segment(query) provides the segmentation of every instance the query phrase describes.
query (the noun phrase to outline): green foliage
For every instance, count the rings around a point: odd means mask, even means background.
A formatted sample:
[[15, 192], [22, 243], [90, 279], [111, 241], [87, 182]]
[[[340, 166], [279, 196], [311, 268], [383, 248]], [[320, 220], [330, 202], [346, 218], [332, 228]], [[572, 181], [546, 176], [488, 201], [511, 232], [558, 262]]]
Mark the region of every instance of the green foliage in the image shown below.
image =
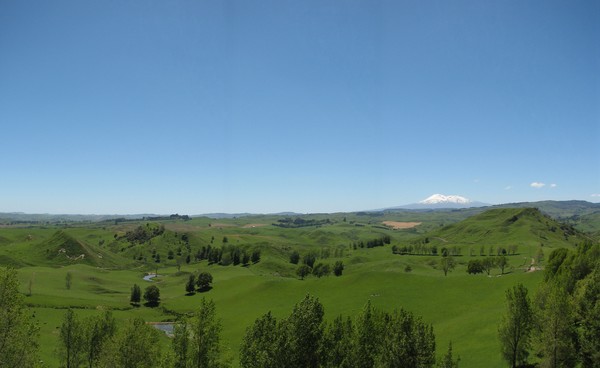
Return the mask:
[[522, 284], [518, 284], [512, 288], [506, 291], [506, 312], [499, 327], [499, 335], [501, 346], [501, 352], [504, 359], [509, 363], [512, 368], [515, 368], [525, 363], [529, 354], [531, 343], [531, 336], [534, 323], [534, 315], [530, 300], [528, 296], [528, 291]]
[[190, 274], [186, 283], [185, 289], [187, 294], [193, 294], [195, 290], [196, 282], [195, 276], [194, 274]]
[[600, 361], [600, 317], [600, 285], [600, 263], [596, 263], [594, 271], [587, 276], [579, 285], [576, 295], [575, 301], [576, 309], [576, 315], [580, 321], [579, 340], [581, 344], [580, 355], [582, 367], [587, 368], [595, 367]]
[[107, 344], [101, 355], [100, 361], [98, 366], [103, 368], [116, 367], [141, 368], [158, 368], [160, 365], [161, 350], [159, 342], [159, 332], [154, 328], [146, 324], [142, 318], [135, 318], [127, 321], [123, 327], [119, 329], [114, 338]]
[[341, 276], [343, 272], [344, 268], [344, 266], [342, 261], [336, 261], [334, 265], [333, 270], [335, 276]]
[[452, 270], [456, 267], [456, 262], [455, 262], [453, 257], [449, 256], [443, 256], [440, 260], [440, 266], [444, 273], [444, 276], [447, 276], [447, 273]]
[[290, 263], [294, 264], [298, 264], [298, 263], [300, 259], [300, 255], [298, 251], [293, 251], [290, 256]]
[[72, 309], [68, 309], [64, 316], [64, 318], [59, 331], [59, 345], [58, 352], [61, 363], [67, 368], [78, 368], [85, 360], [84, 352], [85, 344], [82, 325]]
[[213, 282], [213, 278], [211, 274], [207, 272], [200, 272], [197, 277], [196, 281], [198, 288], [199, 291], [204, 292], [202, 291], [207, 291], [211, 289], [211, 283]]
[[277, 368], [283, 365], [283, 353], [279, 348], [278, 340], [286, 332], [280, 330], [276, 320], [269, 311], [268, 313], [257, 319], [252, 326], [248, 327], [240, 348], [240, 366], [246, 368]]
[[84, 350], [88, 368], [92, 368], [98, 366], [100, 361], [101, 354], [110, 340], [115, 335], [116, 329], [116, 322], [111, 312], [110, 311], [106, 311], [101, 314], [96, 316], [91, 316], [83, 320], [84, 334]]
[[11, 269], [0, 268], [0, 368], [27, 367], [33, 367], [37, 361], [38, 340], [39, 328], [24, 305], [22, 296], [18, 292], [18, 285], [17, 274], [15, 270]]
[[537, 315], [537, 332], [534, 336], [538, 343], [537, 346], [538, 356], [541, 357], [541, 367], [575, 367], [577, 358], [576, 353], [577, 335], [575, 327], [576, 323], [570, 296], [567, 293], [565, 289], [555, 284], [547, 284], [538, 290], [536, 297]]
[[67, 272], [65, 278], [65, 286], [67, 290], [70, 290], [72, 281], [72, 276], [71, 272]]
[[440, 362], [438, 363], [437, 368], [458, 368], [458, 363], [460, 362], [460, 358], [459, 356], [456, 360], [453, 358], [452, 343], [453, 342], [450, 342], [446, 353]]
[[308, 265], [304, 264], [302, 264], [297, 268], [296, 273], [301, 280], [302, 280], [311, 273], [311, 269]]
[[132, 304], [139, 304], [141, 300], [141, 291], [140, 287], [136, 284], [135, 283], [131, 289], [130, 300], [131, 305]]
[[217, 319], [215, 305], [213, 301], [202, 298], [200, 302], [200, 306], [189, 323], [191, 331], [190, 351], [190, 360], [193, 367], [202, 368], [215, 368], [221, 366], [220, 355], [220, 342], [221, 322]]
[[484, 269], [483, 261], [476, 259], [474, 260], [469, 260], [468, 264], [467, 265], [467, 273], [472, 274], [474, 274], [483, 273]]
[[317, 264], [316, 264], [312, 271], [313, 275], [314, 275], [319, 278], [324, 276], [328, 276], [331, 272], [330, 267], [328, 264], [319, 263]]
[[158, 305], [160, 300], [160, 292], [159, 288], [155, 285], [151, 285], [147, 287], [146, 286], [143, 297], [146, 301], [146, 305], [152, 307], [154, 307]]

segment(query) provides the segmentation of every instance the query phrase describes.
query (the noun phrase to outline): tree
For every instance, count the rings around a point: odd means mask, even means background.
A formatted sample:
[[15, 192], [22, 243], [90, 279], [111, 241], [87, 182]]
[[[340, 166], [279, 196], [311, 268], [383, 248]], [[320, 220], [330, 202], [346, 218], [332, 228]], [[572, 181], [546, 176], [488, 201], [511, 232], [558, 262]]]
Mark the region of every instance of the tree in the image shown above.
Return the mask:
[[531, 344], [530, 339], [533, 326], [534, 318], [530, 300], [528, 296], [528, 291], [522, 284], [518, 284], [512, 288], [506, 291], [506, 304], [507, 310], [498, 329], [501, 346], [501, 352], [504, 359], [514, 368], [526, 362], [529, 352]]
[[502, 255], [500, 256], [499, 256], [496, 262], [496, 265], [500, 268], [502, 276], [504, 273], [504, 271], [507, 265], [508, 265], [508, 261], [506, 257], [507, 256]]
[[567, 367], [574, 367], [577, 361], [576, 344], [577, 337], [575, 328], [576, 324], [570, 296], [565, 289], [555, 284], [546, 284], [539, 289], [537, 294], [538, 318], [537, 322], [539, 332], [536, 334], [539, 344], [538, 355], [542, 357], [541, 366], [550, 368]]
[[202, 272], [198, 274], [198, 275], [196, 283], [197, 283], [198, 289], [200, 292], [208, 291], [212, 288], [210, 284], [213, 282], [213, 278], [211, 274], [207, 272]]
[[445, 276], [447, 276], [447, 273], [455, 268], [456, 264], [453, 257], [451, 256], [444, 256], [446, 257], [442, 257], [440, 261], [440, 265], [443, 271]]
[[174, 360], [173, 364], [174, 368], [189, 368], [188, 359], [190, 344], [190, 335], [191, 331], [186, 320], [185, 319], [178, 323], [174, 325], [173, 338], [171, 344], [174, 355]]
[[495, 260], [494, 259], [490, 257], [485, 257], [482, 262], [483, 268], [486, 272], [486, 273], [489, 277], [491, 271], [495, 264]]
[[213, 301], [202, 298], [199, 309], [195, 313], [190, 323], [192, 334], [190, 348], [192, 366], [199, 368], [211, 368], [220, 366], [219, 356], [220, 350], [220, 333], [222, 328], [220, 321], [216, 317], [216, 309]]
[[261, 253], [259, 249], [256, 249], [255, 251], [254, 249], [251, 255], [251, 260], [253, 264], [255, 264], [259, 262], [261, 258]]
[[159, 367], [161, 352], [159, 341], [160, 332], [152, 326], [146, 324], [144, 320], [140, 318], [135, 318], [127, 321], [125, 324], [110, 341], [102, 352], [99, 366], [104, 367], [150, 368]]
[[72, 279], [72, 275], [71, 272], [67, 272], [65, 278], [65, 285], [67, 290], [70, 290], [71, 286]]
[[39, 329], [33, 318], [31, 313], [26, 307], [23, 301], [23, 297], [18, 290], [19, 284], [16, 271], [12, 269], [0, 268], [0, 368], [27, 367], [33, 367], [38, 361], [37, 356]]
[[452, 342], [450, 342], [448, 348], [447, 352], [444, 356], [442, 360], [438, 363], [437, 367], [440, 368], [458, 368], [458, 364], [460, 360], [460, 356], [455, 360], [454, 361], [452, 350]]
[[308, 267], [313, 268], [314, 265], [316, 261], [316, 256], [314, 253], [310, 252], [310, 253], [304, 255], [302, 259], [303, 264], [307, 265]]
[[308, 275], [311, 273], [311, 269], [308, 265], [304, 264], [301, 264], [296, 271], [296, 273], [301, 279], [302, 280]]
[[344, 268], [343, 262], [341, 261], [336, 261], [334, 265], [333, 271], [335, 276], [341, 276], [343, 272]]
[[110, 340], [114, 335], [116, 331], [116, 322], [110, 311], [106, 311], [100, 315], [89, 317], [83, 321], [84, 341], [84, 345], [83, 349], [88, 367], [92, 368], [98, 365], [103, 350]]
[[190, 295], [194, 293], [195, 289], [196, 282], [194, 274], [190, 274], [187, 281], [185, 289], [188, 295], [189, 293]]
[[160, 291], [158, 287], [154, 285], [151, 285], [146, 288], [143, 297], [145, 301], [146, 299], [146, 305], [150, 307], [154, 307], [158, 305], [160, 300]]
[[370, 368], [375, 366], [376, 359], [380, 354], [382, 347], [381, 338], [383, 335], [383, 317], [373, 307], [369, 300], [362, 311], [358, 316], [356, 320], [356, 329], [355, 340], [353, 341], [354, 351], [353, 357], [354, 363], [354, 367], [359, 368]]
[[85, 361], [84, 356], [84, 341], [83, 330], [80, 322], [72, 309], [68, 309], [64, 316], [59, 332], [59, 358], [62, 364], [67, 368], [77, 368]]
[[343, 319], [341, 315], [334, 319], [332, 323], [325, 329], [321, 351], [323, 360], [322, 365], [327, 368], [349, 368], [353, 367], [353, 344], [355, 331], [352, 322], [350, 318]]
[[322, 305], [317, 298], [307, 295], [302, 301], [296, 304], [291, 314], [288, 318], [287, 323], [289, 338], [288, 361], [285, 367], [294, 368], [317, 368], [320, 362], [319, 349], [323, 335], [323, 322], [324, 310]]
[[270, 311], [268, 313], [257, 319], [252, 326], [248, 327], [240, 348], [240, 365], [244, 368], [277, 368], [281, 365], [277, 364], [281, 359], [281, 352], [277, 348], [277, 340], [285, 337], [280, 335], [276, 319], [272, 315]]
[[482, 261], [480, 260], [474, 259], [476, 260], [470, 260], [467, 265], [467, 272], [470, 274], [474, 274], [483, 273], [484, 267]]
[[291, 255], [290, 256], [290, 263], [294, 264], [298, 264], [298, 263], [300, 259], [300, 255], [297, 251], [293, 251]]
[[415, 316], [411, 313], [402, 309], [397, 310], [392, 313], [385, 313], [381, 315], [380, 322], [382, 329], [379, 339], [382, 343], [380, 356], [377, 357], [377, 366], [390, 367], [432, 367], [435, 362], [435, 339], [432, 326], [424, 323], [420, 318]]
[[313, 269], [313, 271], [312, 271], [315, 276], [319, 278], [324, 276], [328, 276], [330, 272], [330, 268], [328, 264], [318, 263]]
[[130, 303], [133, 304], [137, 305], [140, 303], [141, 297], [141, 291], [140, 287], [136, 284], [134, 284], [131, 290], [130, 299]]
[[600, 362], [600, 317], [600, 286], [600, 265], [596, 265], [593, 272], [589, 275], [580, 283], [576, 298], [575, 297], [577, 314], [581, 327], [579, 332], [581, 345], [580, 352], [581, 360], [583, 368], [589, 368], [596, 367], [598, 362]]

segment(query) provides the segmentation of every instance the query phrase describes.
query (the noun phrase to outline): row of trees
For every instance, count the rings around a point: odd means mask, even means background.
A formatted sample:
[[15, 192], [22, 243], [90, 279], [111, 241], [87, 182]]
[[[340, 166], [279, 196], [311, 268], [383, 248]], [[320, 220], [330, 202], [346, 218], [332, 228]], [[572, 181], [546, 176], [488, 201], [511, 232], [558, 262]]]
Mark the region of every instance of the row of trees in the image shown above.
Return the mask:
[[242, 248], [238, 246], [230, 245], [225, 245], [221, 247], [207, 245], [209, 246], [202, 246], [195, 255], [195, 261], [208, 260], [208, 264], [217, 264], [225, 266], [234, 265], [234, 266], [242, 264], [242, 265], [247, 266], [251, 261], [254, 265], [259, 262], [261, 258], [261, 254], [260, 249], [255, 249], [251, 251]]
[[467, 265], [467, 272], [470, 274], [477, 274], [485, 272], [489, 276], [491, 271], [494, 267], [498, 267], [501, 271], [502, 274], [504, 274], [505, 269], [508, 265], [508, 260], [504, 255], [499, 257], [495, 258], [488, 257], [481, 259], [470, 260]]
[[[256, 320], [247, 330], [240, 351], [240, 365], [244, 368], [276, 368], [280, 367], [301, 368], [333, 367], [340, 368], [368, 368], [376, 366], [389, 367], [435, 367], [435, 338], [432, 326], [424, 322], [418, 317], [402, 309], [391, 313], [376, 310], [369, 302], [355, 319], [339, 316], [330, 323], [323, 321], [324, 309], [319, 300], [308, 295], [296, 305], [289, 317], [278, 320], [269, 312]], [[438, 367], [451, 368], [456, 367], [456, 360], [452, 359], [451, 346], [448, 355], [439, 363]]]
[[[443, 255], [460, 256], [462, 253], [462, 248], [458, 246], [443, 247], [438, 250], [438, 247], [434, 245], [428, 245], [429, 241], [426, 243], [418, 243], [398, 246], [398, 245], [392, 246], [392, 253], [402, 255], [436, 255], [440, 254]], [[507, 247], [498, 247], [490, 246], [488, 254], [485, 251], [485, 246], [481, 245], [479, 253], [480, 256], [495, 256], [516, 255], [518, 247], [517, 245], [511, 245]], [[472, 257], [476, 255], [475, 250], [471, 247], [468, 254]]]
[[520, 284], [506, 291], [506, 313], [499, 327], [499, 335], [504, 359], [513, 367], [525, 366], [532, 352], [539, 359], [541, 367], [574, 367], [580, 364], [582, 368], [600, 367], [600, 244], [585, 243], [579, 246], [575, 253], [566, 249], [557, 249], [551, 253], [546, 265], [545, 281], [532, 299], [524, 286]]

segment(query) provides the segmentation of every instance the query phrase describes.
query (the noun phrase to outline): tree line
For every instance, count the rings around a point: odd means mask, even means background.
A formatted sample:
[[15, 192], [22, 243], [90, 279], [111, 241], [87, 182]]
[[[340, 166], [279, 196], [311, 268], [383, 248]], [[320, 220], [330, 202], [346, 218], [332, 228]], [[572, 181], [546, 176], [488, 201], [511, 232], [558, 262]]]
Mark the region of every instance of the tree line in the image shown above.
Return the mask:
[[317, 277], [329, 276], [332, 271], [335, 276], [341, 276], [344, 269], [343, 261], [336, 261], [332, 267], [330, 264], [320, 262], [316, 263], [318, 258], [316, 252], [310, 252], [301, 257], [299, 251], [293, 251], [290, 255], [290, 263], [297, 264], [301, 261], [301, 264], [297, 267], [296, 273], [302, 280], [307, 276], [311, 274]]
[[583, 368], [600, 367], [600, 245], [586, 242], [573, 251], [563, 248], [554, 250], [547, 261], [544, 276], [545, 280], [532, 299], [529, 295], [527, 288], [520, 284], [506, 291], [506, 311], [498, 330], [503, 357], [512, 368], [531, 366], [529, 359], [532, 355], [541, 367], [574, 367], [579, 365]]

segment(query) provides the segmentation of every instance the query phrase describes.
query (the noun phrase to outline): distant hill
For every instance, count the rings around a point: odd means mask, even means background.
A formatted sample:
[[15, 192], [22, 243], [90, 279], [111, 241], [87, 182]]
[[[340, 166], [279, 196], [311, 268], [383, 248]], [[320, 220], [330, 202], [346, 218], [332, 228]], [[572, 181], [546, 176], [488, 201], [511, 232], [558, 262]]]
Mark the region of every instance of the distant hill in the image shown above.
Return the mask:
[[590, 238], [569, 225], [561, 223], [546, 215], [536, 208], [493, 208], [463, 220], [428, 233], [415, 241], [440, 245], [457, 245], [507, 247], [511, 245], [528, 246], [561, 247], [571, 247]]
[[36, 246], [42, 257], [48, 263], [54, 266], [76, 264], [82, 263], [94, 266], [105, 267], [111, 267], [122, 262], [119, 256], [109, 251], [103, 250], [95, 246], [79, 240], [68, 234], [62, 230], [58, 230], [49, 238]]

